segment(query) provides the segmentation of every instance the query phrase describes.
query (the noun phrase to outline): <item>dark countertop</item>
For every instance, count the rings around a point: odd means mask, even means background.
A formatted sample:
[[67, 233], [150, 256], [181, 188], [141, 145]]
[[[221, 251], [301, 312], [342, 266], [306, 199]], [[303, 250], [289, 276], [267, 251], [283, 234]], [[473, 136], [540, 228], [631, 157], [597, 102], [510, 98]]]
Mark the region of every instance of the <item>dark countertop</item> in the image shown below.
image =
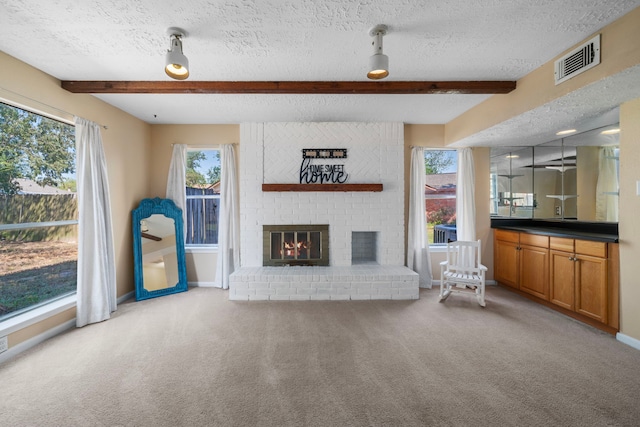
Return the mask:
[[601, 223], [574, 221], [551, 221], [522, 219], [491, 219], [491, 228], [516, 231], [520, 232], [566, 238], [575, 238], [587, 240], [614, 243], [619, 243], [617, 224], [611, 223]]

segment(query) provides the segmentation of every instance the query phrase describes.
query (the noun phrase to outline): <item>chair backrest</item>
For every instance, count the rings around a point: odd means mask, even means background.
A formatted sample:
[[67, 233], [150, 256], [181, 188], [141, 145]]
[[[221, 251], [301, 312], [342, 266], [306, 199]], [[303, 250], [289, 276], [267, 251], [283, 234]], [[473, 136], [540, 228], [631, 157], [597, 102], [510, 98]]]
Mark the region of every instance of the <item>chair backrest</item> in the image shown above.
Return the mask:
[[466, 273], [478, 273], [481, 262], [481, 240], [475, 241], [458, 241], [447, 243], [447, 259], [448, 269]]

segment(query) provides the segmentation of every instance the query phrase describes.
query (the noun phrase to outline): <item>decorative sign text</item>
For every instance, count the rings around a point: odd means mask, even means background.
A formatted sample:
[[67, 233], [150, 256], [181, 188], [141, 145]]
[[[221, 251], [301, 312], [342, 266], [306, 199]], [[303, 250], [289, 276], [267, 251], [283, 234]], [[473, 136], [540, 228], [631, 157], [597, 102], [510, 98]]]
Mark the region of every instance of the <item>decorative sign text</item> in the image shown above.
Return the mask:
[[344, 164], [311, 164], [312, 159], [347, 159], [347, 149], [303, 149], [303, 158], [300, 169], [300, 174], [299, 179], [301, 184], [345, 183], [348, 179], [348, 175], [344, 170]]

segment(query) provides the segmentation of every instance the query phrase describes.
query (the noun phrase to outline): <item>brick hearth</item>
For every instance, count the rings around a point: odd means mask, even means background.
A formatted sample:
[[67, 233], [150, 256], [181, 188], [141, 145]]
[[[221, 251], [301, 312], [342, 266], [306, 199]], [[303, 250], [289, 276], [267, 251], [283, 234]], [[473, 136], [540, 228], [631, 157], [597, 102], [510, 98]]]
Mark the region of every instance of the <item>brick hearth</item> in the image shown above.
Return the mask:
[[359, 265], [348, 267], [244, 267], [230, 275], [229, 300], [361, 300], [394, 299], [404, 300], [419, 299], [418, 274], [402, 266]]

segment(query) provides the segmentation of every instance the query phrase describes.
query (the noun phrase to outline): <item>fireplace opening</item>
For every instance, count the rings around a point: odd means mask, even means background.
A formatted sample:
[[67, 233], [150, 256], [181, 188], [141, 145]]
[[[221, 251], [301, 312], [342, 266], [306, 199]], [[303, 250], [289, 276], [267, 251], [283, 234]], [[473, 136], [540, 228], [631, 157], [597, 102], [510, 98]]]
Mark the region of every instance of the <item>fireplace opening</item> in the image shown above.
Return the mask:
[[263, 225], [263, 266], [329, 266], [328, 225]]
[[352, 234], [352, 265], [371, 264], [378, 264], [377, 253], [377, 232], [354, 232]]

